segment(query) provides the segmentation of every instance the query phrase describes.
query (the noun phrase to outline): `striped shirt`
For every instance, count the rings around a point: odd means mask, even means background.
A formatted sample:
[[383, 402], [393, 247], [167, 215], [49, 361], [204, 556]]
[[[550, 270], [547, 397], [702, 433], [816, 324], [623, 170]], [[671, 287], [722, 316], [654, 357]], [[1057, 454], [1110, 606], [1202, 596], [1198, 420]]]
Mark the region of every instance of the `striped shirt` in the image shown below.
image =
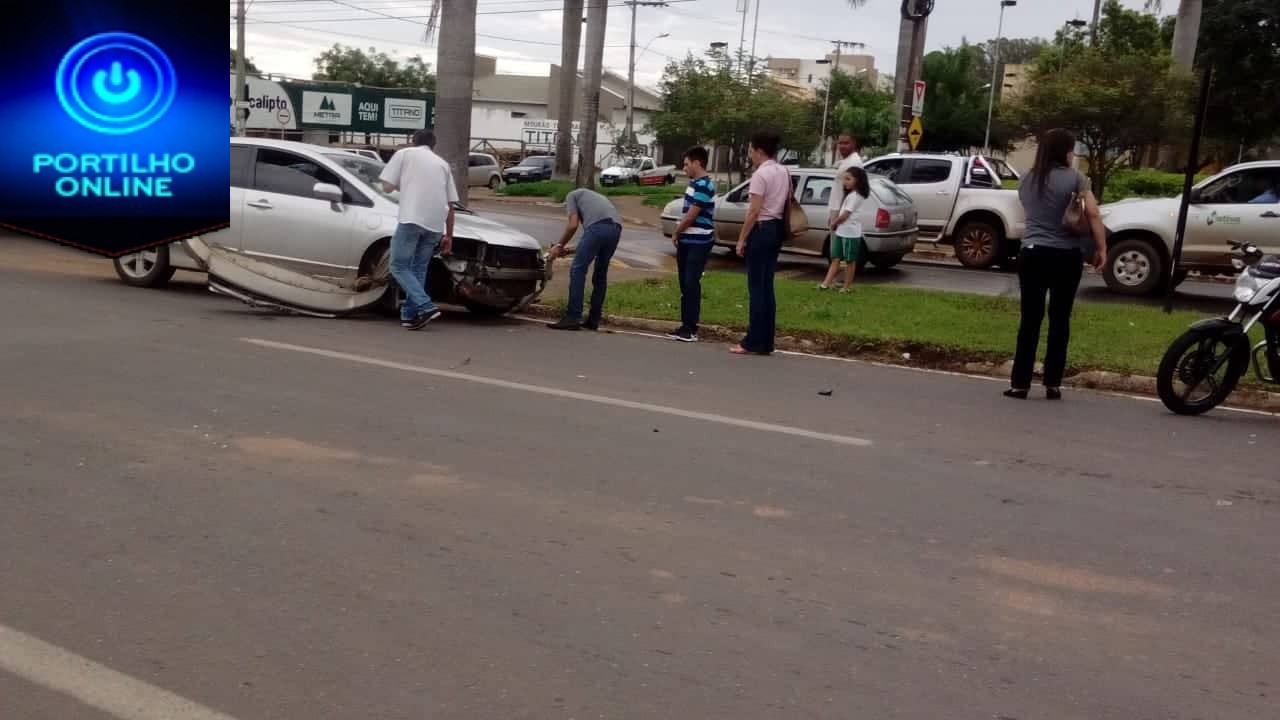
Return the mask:
[[705, 175], [690, 182], [684, 197], [682, 215], [687, 214], [692, 207], [698, 207], [699, 211], [692, 225], [681, 234], [680, 239], [690, 242], [699, 243], [708, 243], [713, 241], [714, 233], [714, 200], [716, 191], [714, 182], [709, 175]]

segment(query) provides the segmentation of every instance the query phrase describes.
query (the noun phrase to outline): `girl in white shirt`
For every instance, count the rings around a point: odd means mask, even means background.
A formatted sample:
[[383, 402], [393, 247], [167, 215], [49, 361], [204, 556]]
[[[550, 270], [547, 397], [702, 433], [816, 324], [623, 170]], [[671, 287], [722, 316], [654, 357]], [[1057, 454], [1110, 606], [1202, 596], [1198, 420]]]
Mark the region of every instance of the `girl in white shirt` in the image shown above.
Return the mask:
[[861, 224], [857, 217], [861, 205], [869, 196], [869, 182], [865, 171], [859, 167], [851, 167], [838, 177], [845, 191], [845, 196], [838, 214], [833, 220], [831, 225], [832, 235], [830, 252], [831, 262], [825, 279], [818, 287], [822, 290], [830, 289], [842, 260], [846, 263], [845, 280], [841, 292], [848, 292], [853, 282], [859, 260], [863, 252], [863, 233]]

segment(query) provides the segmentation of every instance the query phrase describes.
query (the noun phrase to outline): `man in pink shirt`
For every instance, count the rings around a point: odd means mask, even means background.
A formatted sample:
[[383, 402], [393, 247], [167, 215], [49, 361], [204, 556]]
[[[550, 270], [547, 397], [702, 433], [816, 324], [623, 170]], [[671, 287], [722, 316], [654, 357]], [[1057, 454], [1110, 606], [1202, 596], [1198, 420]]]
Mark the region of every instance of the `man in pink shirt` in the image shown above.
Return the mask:
[[774, 275], [785, 232], [784, 218], [793, 188], [789, 172], [775, 160], [780, 144], [779, 135], [771, 132], [758, 132], [751, 139], [751, 156], [755, 169], [749, 187], [750, 205], [736, 248], [738, 255], [746, 258], [749, 299], [749, 317], [748, 332], [739, 345], [731, 349], [732, 353], [768, 355], [774, 351], [776, 304], [774, 289]]

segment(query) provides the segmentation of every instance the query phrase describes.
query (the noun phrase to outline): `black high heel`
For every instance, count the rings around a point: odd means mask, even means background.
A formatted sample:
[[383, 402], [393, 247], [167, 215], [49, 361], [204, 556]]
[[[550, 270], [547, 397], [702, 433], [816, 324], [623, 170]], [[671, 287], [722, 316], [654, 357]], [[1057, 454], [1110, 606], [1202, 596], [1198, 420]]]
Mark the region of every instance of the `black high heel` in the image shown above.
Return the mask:
[[1011, 388], [1003, 392], [1004, 397], [1026, 400], [1028, 396], [1028, 390], [1024, 390]]

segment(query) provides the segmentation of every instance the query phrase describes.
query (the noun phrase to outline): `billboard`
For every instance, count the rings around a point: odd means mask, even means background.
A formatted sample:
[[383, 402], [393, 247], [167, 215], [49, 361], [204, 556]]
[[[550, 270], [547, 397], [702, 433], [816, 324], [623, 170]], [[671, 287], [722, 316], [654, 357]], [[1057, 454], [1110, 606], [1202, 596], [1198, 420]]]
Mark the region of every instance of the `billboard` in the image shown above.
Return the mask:
[[[272, 79], [248, 75], [246, 79], [246, 94], [249, 104], [246, 128], [258, 130], [292, 130], [314, 128], [340, 131], [405, 134], [434, 125], [434, 94], [407, 89], [386, 89], [361, 87], [346, 84]], [[231, 123], [235, 121], [235, 74], [230, 73], [231, 96], [230, 103]]]

